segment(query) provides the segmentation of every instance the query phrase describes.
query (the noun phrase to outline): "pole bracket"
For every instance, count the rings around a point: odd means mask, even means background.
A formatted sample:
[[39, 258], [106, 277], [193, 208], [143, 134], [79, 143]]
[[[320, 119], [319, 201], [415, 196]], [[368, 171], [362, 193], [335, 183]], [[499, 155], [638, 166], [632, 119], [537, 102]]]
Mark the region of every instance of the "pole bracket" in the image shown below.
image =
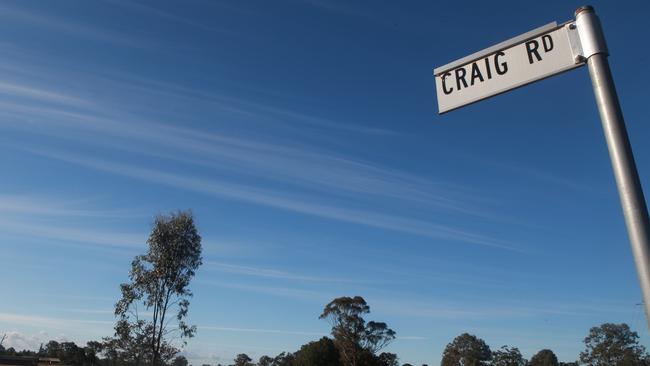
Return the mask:
[[599, 19], [592, 6], [584, 6], [577, 9], [575, 13], [576, 20], [575, 23], [582, 51], [582, 56], [587, 59], [595, 54], [603, 53], [608, 57], [609, 54], [604, 35]]
[[570, 45], [573, 58], [575, 64], [581, 64], [587, 62], [583, 51], [582, 46], [575, 21], [565, 23], [564, 27], [567, 29], [567, 33], [569, 40]]

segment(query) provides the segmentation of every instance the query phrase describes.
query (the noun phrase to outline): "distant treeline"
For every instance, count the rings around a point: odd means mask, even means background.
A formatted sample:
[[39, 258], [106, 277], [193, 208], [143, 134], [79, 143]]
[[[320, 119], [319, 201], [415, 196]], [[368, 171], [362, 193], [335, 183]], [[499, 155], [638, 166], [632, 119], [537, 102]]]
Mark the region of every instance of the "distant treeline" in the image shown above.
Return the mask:
[[[149, 239], [147, 253], [134, 257], [129, 274], [129, 282], [120, 285], [121, 297], [115, 305], [116, 322], [114, 335], [101, 340], [88, 342], [85, 347], [79, 347], [75, 343], [50, 341], [38, 351], [17, 351], [12, 348], [4, 349], [0, 340], [0, 355], [59, 358], [64, 365], [77, 366], [188, 366], [188, 360], [180, 354], [179, 341], [184, 343], [196, 333], [197, 327], [185, 323], [192, 294], [188, 286], [202, 262], [201, 238], [195, 226], [192, 211], [180, 211], [169, 215], [156, 217]], [[238, 354], [231, 365], [236, 366], [400, 366], [399, 359], [395, 353], [380, 352], [396, 338], [396, 332], [382, 322], [364, 320], [364, 316], [370, 313], [370, 307], [361, 296], [336, 298], [326, 305], [319, 317], [331, 324], [331, 336], [307, 343], [294, 352], [283, 352], [274, 357], [262, 356], [256, 363], [246, 354]], [[638, 335], [625, 324], [606, 323], [592, 328], [584, 340], [585, 348], [576, 362], [560, 363], [550, 349], [542, 349], [529, 360], [525, 360], [517, 347], [503, 346], [493, 351], [482, 339], [467, 333], [461, 334], [446, 346], [442, 356], [441, 366], [555, 366], [563, 365], [614, 366], [650, 366], [650, 359], [644, 347], [638, 344]], [[141, 318], [138, 309], [145, 309], [152, 316]]]
[[[307, 343], [294, 352], [283, 352], [274, 357], [263, 355], [256, 362], [243, 353], [236, 356], [230, 366], [400, 366], [399, 359], [395, 353], [377, 352], [395, 338], [395, 333], [383, 323], [367, 322], [359, 315], [370, 311], [362, 297], [341, 297], [326, 306], [321, 318], [328, 318], [332, 325], [332, 337], [326, 337]], [[597, 366], [650, 366], [650, 357], [643, 346], [638, 343], [638, 335], [625, 324], [606, 323], [591, 329], [584, 340], [585, 348], [574, 362], [559, 362], [553, 351], [548, 349], [539, 350], [529, 361], [524, 358], [517, 347], [505, 346], [492, 350], [482, 339], [467, 333], [461, 334], [446, 346], [442, 356], [441, 366], [576, 366], [580, 365]], [[20, 351], [0, 345], [0, 355], [59, 358], [64, 365], [77, 366], [151, 366], [151, 358], [146, 355], [135, 357], [138, 353], [124, 348], [113, 338], [107, 337], [100, 342], [94, 341], [88, 342], [85, 347], [79, 347], [73, 342], [62, 342], [50, 341], [37, 351], [26, 350]], [[181, 354], [172, 358], [162, 357], [157, 366], [188, 366], [188, 360]], [[414, 366], [405, 362], [402, 366]]]

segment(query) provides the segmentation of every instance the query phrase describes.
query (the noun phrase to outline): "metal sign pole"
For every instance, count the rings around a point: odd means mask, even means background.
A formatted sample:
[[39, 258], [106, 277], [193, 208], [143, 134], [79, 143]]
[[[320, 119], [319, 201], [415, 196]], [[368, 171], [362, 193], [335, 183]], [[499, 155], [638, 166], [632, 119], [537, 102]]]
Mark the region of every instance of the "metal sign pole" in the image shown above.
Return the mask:
[[597, 104], [602, 123], [615, 176], [633, 254], [642, 291], [647, 322], [650, 328], [650, 222], [647, 208], [625, 125], [620, 105], [607, 59], [608, 53], [599, 20], [592, 6], [584, 6], [576, 10], [576, 24], [583, 49], [583, 53], [586, 58]]

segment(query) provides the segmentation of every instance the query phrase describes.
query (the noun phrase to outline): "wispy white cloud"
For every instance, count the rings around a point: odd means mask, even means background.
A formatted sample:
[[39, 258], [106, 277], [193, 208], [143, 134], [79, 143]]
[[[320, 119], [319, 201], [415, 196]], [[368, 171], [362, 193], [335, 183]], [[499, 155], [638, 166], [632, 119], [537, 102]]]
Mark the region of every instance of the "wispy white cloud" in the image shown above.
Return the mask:
[[[379, 127], [362, 125], [349, 121], [343, 122], [284, 106], [280, 106], [241, 97], [234, 96], [230, 93], [210, 91], [188, 87], [183, 85], [165, 81], [148, 79], [138, 75], [128, 74], [121, 72], [108, 72], [101, 70], [105, 76], [100, 80], [119, 90], [127, 90], [142, 95], [147, 95], [179, 102], [200, 101], [207, 105], [243, 116], [252, 117], [258, 120], [266, 121], [273, 120], [303, 129], [309, 126], [318, 128], [322, 131], [341, 131], [370, 136], [393, 136], [400, 135], [397, 131]], [[285, 99], [296, 99], [291, 96], [285, 96]]]
[[124, 218], [143, 217], [145, 213], [128, 209], [121, 209], [113, 210], [86, 208], [83, 204], [83, 200], [77, 199], [66, 199], [41, 196], [31, 196], [23, 194], [0, 194], [0, 214], [4, 213], [19, 214], [37, 216], [50, 216], [59, 217], [63, 216], [76, 217], [117, 218]]
[[321, 332], [299, 331], [286, 330], [276, 329], [269, 329], [247, 328], [224, 327], [214, 326], [206, 326], [202, 325], [197, 327], [201, 330], [209, 330], [229, 332], [259, 333], [279, 334], [294, 335], [303, 335], [324, 336], [328, 334]]
[[85, 245], [95, 245], [112, 247], [133, 248], [144, 247], [146, 240], [146, 236], [137, 234], [119, 233], [108, 231], [87, 229], [83, 229], [76, 227], [65, 227], [60, 225], [44, 224], [27, 220], [23, 221], [6, 218], [0, 216], [0, 227], [5, 235], [11, 233], [19, 234], [25, 236], [41, 238], [74, 243]]
[[220, 237], [204, 236], [202, 241], [204, 258], [229, 258], [249, 261], [258, 258], [268, 258], [268, 255], [285, 246], [285, 244], [277, 243], [271, 240], [248, 239], [240, 238], [234, 239], [230, 237]]
[[513, 167], [511, 169], [522, 172], [539, 181], [552, 184], [570, 189], [577, 192], [593, 193], [598, 191], [593, 186], [587, 183], [574, 180], [563, 176], [538, 169], [532, 169], [529, 167]]
[[70, 324], [84, 325], [88, 325], [92, 324], [97, 325], [113, 325], [115, 321], [98, 320], [67, 319], [35, 315], [29, 315], [14, 313], [10, 313], [0, 312], [0, 322], [3, 323], [41, 328], [63, 329], [67, 329]]
[[285, 297], [304, 300], [313, 302], [322, 303], [334, 298], [333, 294], [321, 291], [307, 290], [299, 288], [291, 287], [265, 286], [252, 285], [222, 281], [214, 281], [197, 279], [197, 282], [211, 286], [238, 290], [281, 297]]
[[190, 19], [161, 9], [161, 6], [151, 6], [133, 1], [125, 2], [121, 1], [105, 0], [116, 6], [124, 7], [124, 8], [144, 14], [152, 15], [166, 20], [170, 20], [176, 23], [186, 25], [200, 29], [204, 31], [232, 34], [236, 34], [232, 31], [221, 28], [219, 28]]
[[[0, 122], [0, 126], [16, 128], [29, 133], [42, 133], [68, 140], [72, 138], [80, 142], [117, 149], [201, 166], [218, 167], [220, 172], [231, 172], [231, 181], [256, 177], [255, 185], [235, 184], [225, 180], [211, 180], [119, 163], [55, 152], [42, 149], [34, 152], [53, 158], [111, 173], [219, 197], [240, 200], [326, 218], [437, 239], [458, 241], [504, 249], [517, 250], [513, 244], [446, 224], [421, 220], [392, 214], [383, 214], [375, 210], [364, 210], [350, 207], [377, 202], [377, 198], [389, 201], [391, 206], [416, 206], [424, 210], [436, 209], [441, 213], [451, 213], [488, 217], [495, 216], [470, 203], [472, 199], [459, 189], [393, 169], [378, 166], [369, 162], [357, 161], [305, 147], [259, 141], [192, 129], [165, 125], [127, 116], [107, 116], [102, 108], [85, 111], [72, 110], [49, 106], [2, 102], [0, 113], [16, 117], [27, 116], [28, 124], [7, 118]], [[325, 200], [325, 196], [338, 198], [340, 202], [354, 200], [355, 205], [332, 204], [337, 200]], [[267, 189], [279, 181], [285, 185], [283, 191]], [[29, 91], [34, 87], [17, 85]], [[298, 114], [295, 118], [307, 118]]]
[[427, 337], [417, 336], [397, 336], [397, 340], [425, 340], [429, 339]]
[[301, 0], [305, 3], [318, 8], [323, 9], [343, 14], [360, 16], [364, 16], [368, 14], [367, 10], [365, 12], [353, 9], [348, 2], [342, 1], [335, 1], [313, 0]]
[[96, 302], [107, 302], [112, 304], [115, 299], [114, 297], [104, 296], [89, 295], [85, 295], [70, 293], [66, 293], [62, 294], [58, 293], [57, 294], [47, 295], [47, 297], [53, 297], [69, 299], [88, 300]]
[[[444, 283], [477, 288], [501, 288], [512, 287], [507, 281], [499, 280], [494, 268], [476, 268], [476, 266], [460, 270], [463, 266], [462, 264], [454, 265], [451, 263], [445, 263], [445, 268], [437, 270], [412, 268], [404, 268], [402, 265], [397, 268], [391, 268], [387, 266], [376, 271], [388, 274], [393, 278], [398, 278], [408, 282], [413, 280], [440, 283]], [[445, 270], [448, 268], [454, 268], [458, 271]], [[513, 275], [508, 272], [507, 276]]]
[[[84, 314], [107, 315], [114, 316], [114, 309], [94, 309], [72, 308], [67, 308], [65, 309], [61, 309], [62, 311], [71, 313]], [[138, 315], [141, 319], [145, 319], [149, 318], [149, 319], [153, 316], [153, 312], [149, 311], [138, 311]]]
[[23, 97], [43, 102], [63, 104], [76, 107], [88, 107], [93, 104], [84, 99], [66, 94], [59, 91], [53, 91], [37, 87], [29, 86], [4, 81], [0, 81], [0, 94], [11, 96]]
[[68, 312], [76, 313], [89, 314], [99, 314], [112, 315], [114, 314], [114, 310], [110, 309], [86, 309], [72, 308], [68, 308], [66, 309], [62, 309], [63, 311]]
[[228, 198], [336, 220], [422, 236], [437, 239], [449, 240], [508, 250], [519, 251], [521, 250], [504, 241], [445, 225], [392, 215], [328, 205], [313, 202], [313, 199], [239, 184], [234, 184], [223, 181], [210, 180], [145, 168], [129, 164], [123, 164], [88, 158], [53, 150], [19, 147], [24, 150], [32, 153], [94, 169], [150, 182], [224, 198]]
[[273, 269], [249, 266], [244, 266], [225, 263], [206, 261], [203, 266], [203, 269], [235, 274], [239, 274], [258, 277], [282, 279], [302, 281], [317, 282], [348, 283], [360, 283], [360, 281], [342, 278], [324, 277], [310, 276], [292, 273], [284, 271]]
[[[270, 170], [269, 174], [276, 176], [285, 172], [288, 181], [295, 181], [299, 177], [310, 177], [308, 182], [337, 182], [327, 185], [340, 191], [361, 192], [397, 198], [409, 197], [418, 201], [435, 202], [440, 206], [462, 210], [462, 206], [449, 199], [432, 196], [416, 188], [424, 183], [405, 176], [401, 177], [398, 172], [390, 172], [376, 168], [371, 165], [311, 154], [288, 148], [213, 135], [208, 135], [209, 139], [220, 144], [210, 144], [199, 139], [197, 132], [173, 127], [151, 128], [147, 125], [130, 128], [114, 121], [72, 112], [61, 112], [63, 116], [80, 125], [106, 131], [151, 138], [156, 138], [160, 145], [175, 146], [192, 151], [223, 154], [224, 159], [233, 159], [254, 165], [249, 171]], [[509, 243], [444, 225], [396, 216], [320, 204], [308, 198], [220, 181], [212, 181], [104, 161], [75, 157], [68, 154], [46, 153], [44, 155], [92, 168], [130, 177], [209, 194], [216, 196], [236, 199], [323, 217], [433, 238], [454, 240], [506, 249], [515, 249]], [[295, 166], [287, 156], [273, 162], [272, 156], [287, 155], [292, 156], [312, 157], [316, 160], [306, 160]], [[222, 148], [229, 145], [235, 148], [229, 151]], [[42, 112], [51, 115], [52, 108]], [[214, 146], [220, 146], [216, 151]]]
[[572, 317], [588, 317], [596, 315], [628, 313], [633, 313], [635, 309], [628, 307], [612, 306], [604, 304], [594, 305], [579, 303], [561, 303], [561, 302], [537, 304], [532, 305], [516, 299], [510, 301], [502, 300], [475, 299], [471, 301], [454, 302], [441, 299], [430, 299], [426, 301], [410, 299], [396, 299], [373, 299], [373, 307], [376, 312], [419, 318], [442, 319], [501, 319], [536, 318], [553, 316]]
[[345, 1], [317, 0], [302, 0], [303, 2], [312, 6], [318, 9], [324, 10], [335, 14], [354, 17], [368, 21], [380, 26], [395, 29], [399, 25], [401, 29], [409, 24], [403, 21], [399, 21], [401, 17], [399, 15], [397, 11], [401, 7], [396, 7], [390, 10], [390, 16], [385, 17], [375, 11], [381, 7], [377, 6], [369, 7], [357, 3]]
[[586, 182], [567, 177], [560, 174], [542, 170], [543, 169], [532, 167], [530, 165], [524, 166], [511, 163], [507, 163], [503, 161], [489, 160], [484, 157], [464, 152], [457, 152], [457, 154], [466, 156], [468, 158], [481, 164], [492, 167], [511, 172], [516, 172], [519, 176], [523, 176], [536, 181], [572, 190], [576, 192], [593, 194], [597, 192], [594, 186]]
[[[275, 125], [282, 123], [285, 128], [295, 127], [304, 133], [305, 127], [314, 127], [319, 132], [326, 131], [339, 131], [374, 136], [396, 136], [398, 132], [384, 128], [356, 124], [352, 121], [342, 122], [284, 106], [283, 107], [240, 97], [236, 97], [229, 93], [223, 93], [188, 87], [183, 85], [164, 81], [147, 79], [139, 75], [113, 71], [107, 71], [102, 69], [89, 73], [75, 72], [70, 76], [80, 80], [84, 79], [89, 84], [101, 85], [105, 89], [118, 90], [127, 95], [133, 95], [141, 99], [166, 100], [167, 104], [184, 103], [199, 103], [204, 106], [246, 117], [250, 120], [267, 121], [273, 120]], [[51, 70], [46, 67], [42, 73], [36, 73], [34, 68], [25, 69], [23, 66], [5, 61], [0, 66], [8, 70], [26, 72], [32, 77], [42, 81], [49, 80], [50, 84], [57, 82], [51, 76]], [[110, 110], [115, 110], [114, 105], [106, 106]], [[325, 134], [317, 133], [317, 137], [324, 138]], [[26, 88], [37, 88], [34, 86], [22, 86]], [[119, 118], [126, 117], [122, 114]], [[69, 74], [71, 70], [65, 70]]]
[[[150, 123], [143, 121], [119, 120], [86, 113], [66, 111], [54, 108], [25, 106], [0, 102], [3, 114], [12, 113], [38, 117], [25, 124], [19, 124], [6, 120], [0, 124], [31, 133], [43, 133], [65, 139], [75, 138], [84, 143], [91, 140], [94, 146], [103, 145], [119, 149], [200, 166], [216, 168], [223, 172], [230, 172], [240, 177], [253, 176], [271, 183], [278, 181], [303, 190], [316, 191], [330, 195], [337, 195], [371, 202], [379, 198], [389, 200], [395, 204], [414, 205], [424, 208], [460, 214], [492, 218], [498, 216], [467, 202], [473, 200], [456, 187], [446, 184], [440, 184], [400, 171], [379, 167], [370, 163], [356, 161], [303, 148], [264, 143], [206, 132]], [[107, 136], [114, 136], [124, 141], [106, 141]]]
[[[150, 122], [134, 116], [110, 116], [104, 108], [95, 108], [91, 111], [73, 111], [49, 106], [2, 102], [1, 114], [18, 118], [28, 118], [28, 123], [7, 119], [0, 124], [26, 132], [55, 136], [66, 140], [73, 139], [84, 144], [90, 143], [94, 146], [104, 146], [134, 153], [206, 167], [215, 168], [245, 177], [252, 176], [271, 182], [280, 182], [304, 189], [371, 201], [376, 197], [400, 203], [493, 219], [503, 219], [498, 215], [476, 206], [474, 194], [468, 195], [460, 186], [431, 181], [402, 171], [378, 166], [368, 162], [354, 160], [303, 146], [264, 142], [224, 135], [211, 131], [203, 131]], [[284, 114], [305, 121], [311, 118], [294, 112]], [[23, 85], [25, 89], [35, 88], [30, 85]]]
[[37, 14], [29, 11], [23, 8], [9, 6], [5, 3], [0, 6], [0, 17], [13, 22], [20, 22], [31, 26], [62, 33], [74, 37], [82, 39], [89, 39], [95, 41], [108, 42], [115, 45], [130, 46], [140, 46], [134, 41], [134, 37], [106, 29], [74, 22], [69, 19], [65, 19], [50, 15]]

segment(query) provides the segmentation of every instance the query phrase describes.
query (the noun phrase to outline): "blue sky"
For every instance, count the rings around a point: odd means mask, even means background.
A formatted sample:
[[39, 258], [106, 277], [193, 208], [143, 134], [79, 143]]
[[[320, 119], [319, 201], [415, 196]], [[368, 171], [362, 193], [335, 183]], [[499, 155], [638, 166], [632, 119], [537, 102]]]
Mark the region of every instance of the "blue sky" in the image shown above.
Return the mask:
[[[368, 319], [388, 322], [399, 337], [387, 350], [399, 354], [401, 362], [438, 364], [445, 345], [462, 332], [475, 333], [495, 349], [505, 344], [518, 346], [527, 358], [542, 348], [552, 348], [562, 361], [576, 360], [589, 327], [606, 322], [627, 322], [650, 346], [628, 240], [587, 71], [584, 67], [442, 116], [436, 115], [432, 68], [555, 20], [568, 21], [581, 2], [360, 2], [299, 0], [282, 2], [222, 1], [165, 2], [73, 1], [42, 2], [8, 1], [0, 3], [0, 226], [3, 290], [0, 306], [0, 332], [8, 332], [8, 345], [31, 349], [52, 338], [83, 343], [112, 333], [112, 309], [133, 257], [143, 252], [154, 215], [192, 208], [204, 241], [204, 264], [194, 280], [190, 319], [200, 329], [184, 350], [192, 363], [226, 363], [242, 351], [254, 358], [292, 350], [329, 332], [328, 324], [317, 318], [325, 304], [338, 295], [363, 295], [372, 309]], [[646, 18], [650, 3], [643, 1], [593, 2], [609, 41], [611, 63], [645, 191], [650, 192], [650, 153], [647, 102], [649, 82]]]

